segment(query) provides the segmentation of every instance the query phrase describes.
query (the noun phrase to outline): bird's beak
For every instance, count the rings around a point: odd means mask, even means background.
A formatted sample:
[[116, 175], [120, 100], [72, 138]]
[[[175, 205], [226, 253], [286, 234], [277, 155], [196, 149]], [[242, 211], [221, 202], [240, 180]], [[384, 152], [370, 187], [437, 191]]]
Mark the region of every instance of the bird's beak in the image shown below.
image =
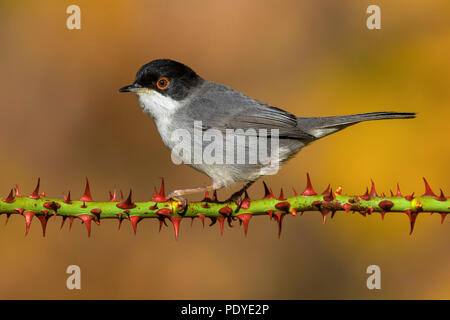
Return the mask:
[[143, 88], [139, 85], [135, 84], [131, 84], [123, 87], [118, 90], [120, 92], [132, 92], [136, 93]]

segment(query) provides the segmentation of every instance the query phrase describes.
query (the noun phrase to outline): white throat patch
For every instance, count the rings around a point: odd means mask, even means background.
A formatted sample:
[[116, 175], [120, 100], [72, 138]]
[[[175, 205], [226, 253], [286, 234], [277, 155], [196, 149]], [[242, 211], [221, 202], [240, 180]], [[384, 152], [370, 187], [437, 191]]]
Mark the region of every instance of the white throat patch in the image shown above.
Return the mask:
[[149, 91], [139, 93], [137, 94], [139, 99], [140, 104], [143, 111], [149, 114], [156, 121], [164, 121], [164, 119], [172, 116], [180, 106], [179, 102], [167, 96], [165, 96], [156, 91], [148, 90]]

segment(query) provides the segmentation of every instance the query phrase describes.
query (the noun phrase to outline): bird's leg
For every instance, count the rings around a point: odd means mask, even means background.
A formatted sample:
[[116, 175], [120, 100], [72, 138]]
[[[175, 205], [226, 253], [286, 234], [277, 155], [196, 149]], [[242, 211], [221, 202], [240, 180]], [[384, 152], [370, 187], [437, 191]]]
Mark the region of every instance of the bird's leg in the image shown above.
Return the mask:
[[168, 197], [177, 201], [182, 202], [184, 207], [186, 206], [187, 202], [185, 198], [182, 197], [185, 195], [209, 191], [216, 190], [223, 188], [223, 185], [215, 183], [211, 185], [202, 187], [186, 189], [178, 190], [176, 190], [172, 192], [168, 195]]
[[224, 201], [224, 203], [229, 202], [233, 202], [238, 200], [242, 195], [255, 181], [251, 181], [246, 184], [239, 190], [231, 195], [228, 199]]

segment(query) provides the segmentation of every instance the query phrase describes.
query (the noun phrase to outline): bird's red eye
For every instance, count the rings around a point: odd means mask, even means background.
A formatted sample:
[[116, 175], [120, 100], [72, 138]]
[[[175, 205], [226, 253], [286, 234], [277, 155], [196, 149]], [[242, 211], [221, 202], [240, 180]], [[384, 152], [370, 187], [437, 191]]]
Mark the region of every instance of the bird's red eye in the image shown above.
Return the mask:
[[158, 89], [163, 90], [167, 89], [169, 87], [170, 83], [170, 80], [169, 82], [168, 78], [163, 77], [158, 79], [157, 84]]

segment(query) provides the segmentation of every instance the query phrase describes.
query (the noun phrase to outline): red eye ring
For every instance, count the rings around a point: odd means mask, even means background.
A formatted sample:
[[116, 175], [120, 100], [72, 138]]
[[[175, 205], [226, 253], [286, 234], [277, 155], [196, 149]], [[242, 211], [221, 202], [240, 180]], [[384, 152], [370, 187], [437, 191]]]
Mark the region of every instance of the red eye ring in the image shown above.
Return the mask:
[[162, 77], [158, 79], [156, 83], [158, 89], [163, 90], [167, 89], [169, 87], [170, 83], [169, 79], [165, 77]]

